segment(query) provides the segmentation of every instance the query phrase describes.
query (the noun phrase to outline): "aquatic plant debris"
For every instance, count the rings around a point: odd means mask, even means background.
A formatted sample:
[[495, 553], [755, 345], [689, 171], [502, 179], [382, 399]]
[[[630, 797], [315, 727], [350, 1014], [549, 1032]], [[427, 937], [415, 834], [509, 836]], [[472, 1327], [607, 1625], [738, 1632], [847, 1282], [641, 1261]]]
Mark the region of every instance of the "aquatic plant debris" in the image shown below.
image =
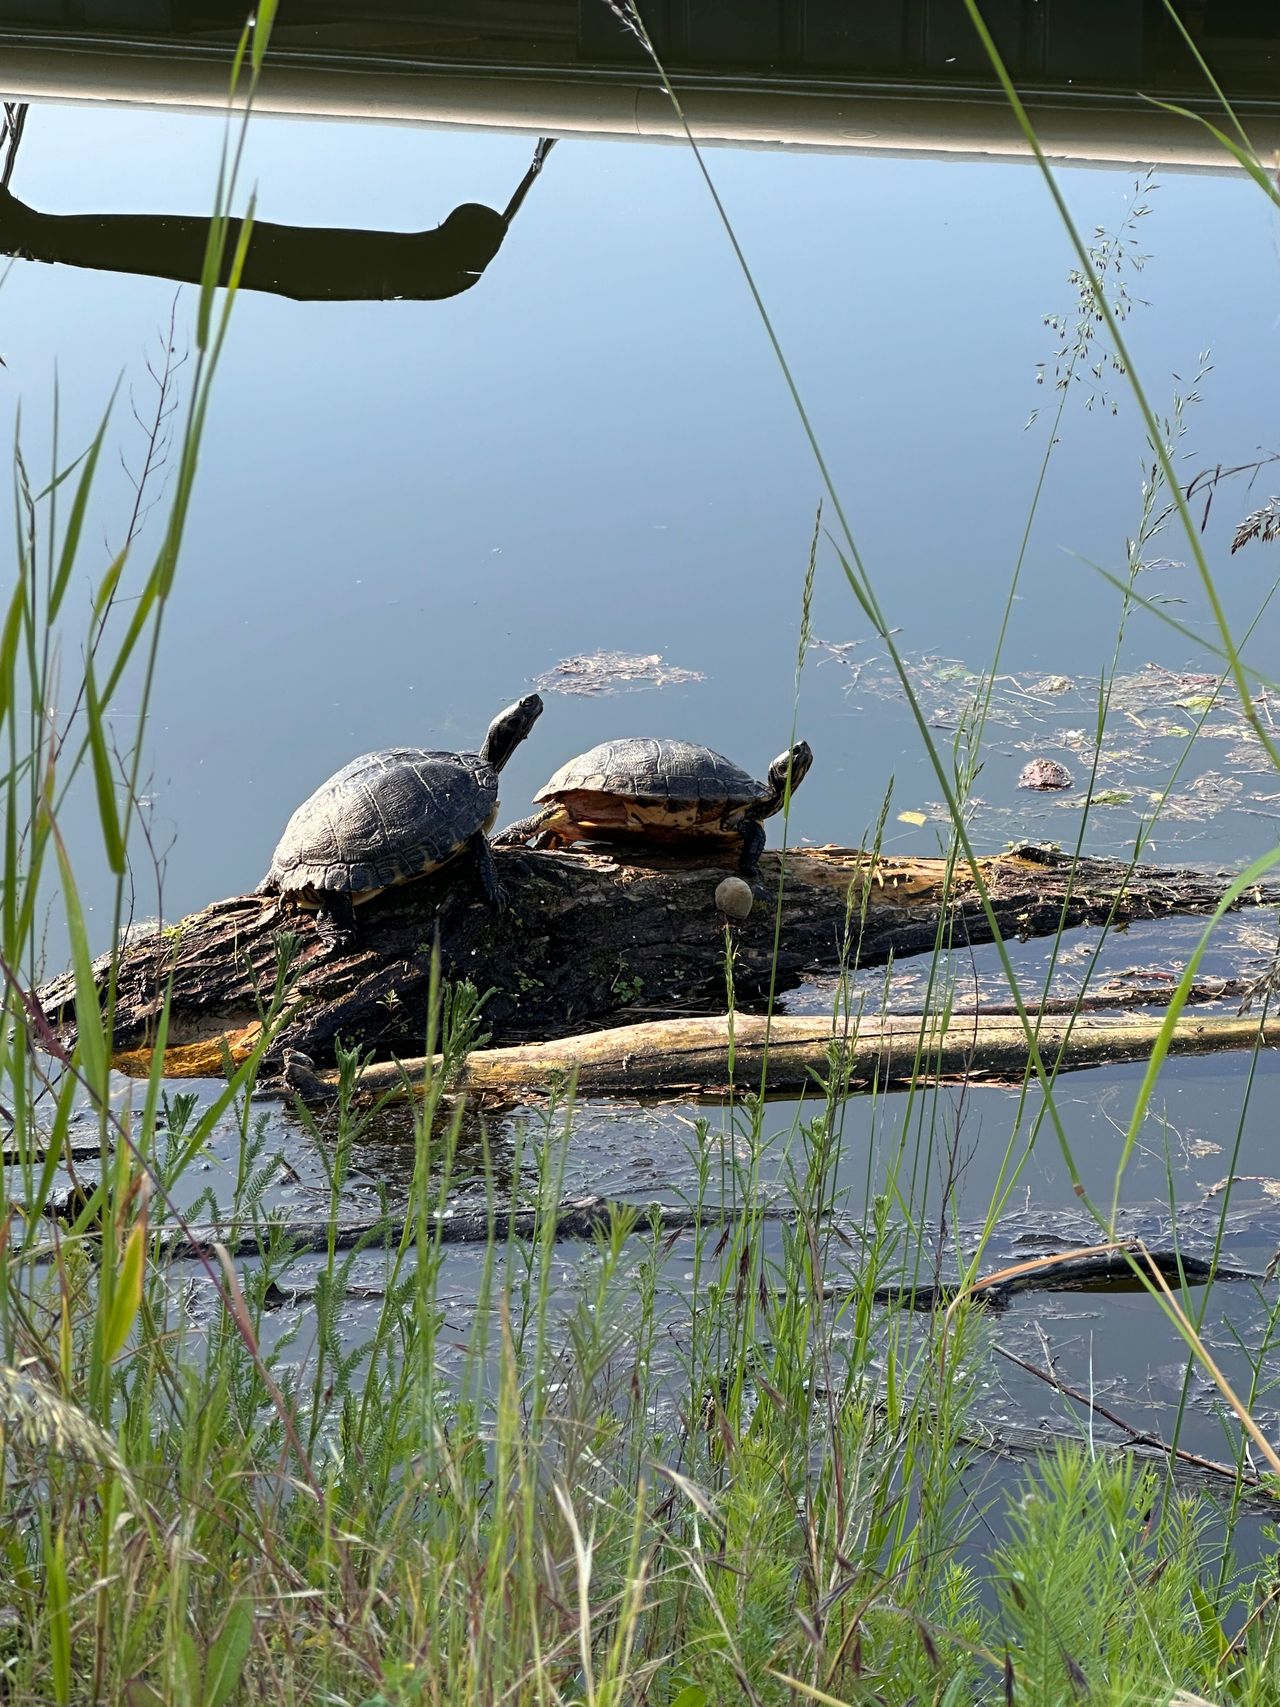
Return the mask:
[[[1153, 661], [1109, 679], [1107, 718], [1100, 747], [1096, 738], [1100, 688], [1098, 680], [1035, 668], [990, 674], [950, 656], [924, 651], [905, 658], [917, 700], [931, 728], [957, 733], [972, 728], [978, 707], [985, 711], [985, 746], [1003, 755], [1023, 753], [1023, 773], [993, 766], [983, 770], [984, 783], [999, 776], [999, 797], [968, 796], [965, 816], [986, 837], [1025, 835], [1033, 817], [1107, 806], [1120, 834], [1132, 819], [1159, 810], [1169, 836], [1181, 825], [1218, 823], [1217, 835], [1249, 836], [1239, 817], [1277, 818], [1280, 796], [1260, 785], [1275, 781], [1267, 751], [1246, 719], [1233, 683], [1204, 670], [1171, 668]], [[813, 641], [824, 662], [834, 662], [848, 673], [847, 698], [854, 707], [903, 700], [901, 685], [887, 656], [863, 651], [856, 656], [845, 642]], [[1013, 799], [1011, 783], [1039, 792], [1040, 784], [1024, 780], [1035, 761], [1063, 767], [1081, 786], [1043, 803]], [[1276, 694], [1260, 684], [1253, 692], [1254, 707], [1266, 726], [1280, 727]], [[949, 823], [951, 811], [943, 800], [919, 801], [929, 822]], [[1195, 753], [1184, 759], [1182, 751], [1194, 735]], [[1179, 766], [1175, 788], [1167, 788], [1173, 765]]]
[[590, 654], [577, 655], [561, 660], [550, 670], [536, 677], [534, 684], [540, 691], [583, 696], [599, 695], [701, 681], [705, 679], [704, 672], [666, 663], [661, 654], [628, 654], [618, 651], [600, 650]]

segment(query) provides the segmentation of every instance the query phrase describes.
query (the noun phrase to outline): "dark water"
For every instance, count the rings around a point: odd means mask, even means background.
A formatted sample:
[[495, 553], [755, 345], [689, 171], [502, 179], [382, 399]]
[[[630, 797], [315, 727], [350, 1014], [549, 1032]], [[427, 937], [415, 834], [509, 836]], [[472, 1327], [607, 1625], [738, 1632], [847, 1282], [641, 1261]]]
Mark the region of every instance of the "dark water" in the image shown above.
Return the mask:
[[[504, 774], [504, 812], [513, 817], [564, 757], [612, 734], [677, 734], [713, 745], [759, 773], [790, 736], [803, 575], [821, 482], [760, 322], [692, 158], [681, 148], [574, 140], [561, 142], [479, 286], [448, 302], [302, 303], [245, 294], [236, 305], [164, 645], [147, 750], [154, 841], [165, 849], [164, 913], [171, 917], [257, 881], [292, 805], [352, 755], [386, 744], [477, 745], [492, 714], [567, 657], [613, 651], [661, 660], [698, 678], [598, 695], [547, 693], [547, 714]], [[1057, 336], [1043, 317], [1075, 314], [1071, 253], [1037, 173], [1008, 165], [717, 150], [708, 159], [787, 354], [882, 603], [910, 660], [945, 760], [972, 671], [988, 664], [1047, 439]], [[1151, 458], [1122, 378], [1085, 376], [1070, 399], [1031, 536], [977, 792], [974, 838], [991, 847], [1018, 833], [1073, 840], [1083, 793], [1035, 797], [1013, 786], [1029, 756], [1064, 758], [1083, 782], [1099, 672], [1112, 669], [1120, 603], [1090, 562], [1122, 574]], [[1235, 178], [1069, 170], [1060, 179], [1083, 230], [1114, 229], [1140, 199], [1130, 337], [1158, 412], [1191, 393], [1176, 451], [1180, 471], [1247, 460], [1272, 442], [1277, 377], [1275, 223], [1257, 189]], [[939, 787], [866, 622], [824, 544], [797, 715], [817, 760], [793, 807], [792, 840], [858, 842], [894, 783], [887, 843], [894, 852], [937, 850]], [[503, 206], [527, 164], [532, 138], [262, 119], [251, 131], [246, 170], [268, 220], [403, 229], [428, 227], [464, 200]], [[4, 279], [1, 390], [39, 464], [58, 376], [63, 447], [80, 448], [121, 373], [141, 413], [176, 293], [170, 282], [16, 261]], [[209, 205], [222, 130], [211, 118], [51, 106], [32, 110], [12, 190], [46, 212], [199, 213]], [[1125, 629], [1100, 784], [1116, 797], [1093, 815], [1086, 846], [1125, 848], [1202, 710], [1209, 655], [1139, 611]], [[1124, 1190], [1129, 1225], [1167, 1234], [1172, 1196], [1208, 1240], [1218, 1200], [1204, 1194], [1230, 1170], [1246, 1062], [1171, 1063]], [[1280, 791], [1228, 696], [1212, 712], [1151, 845], [1155, 857], [1240, 863], [1273, 843]], [[1135, 1421], [1168, 1404], [1179, 1350], [1149, 1302], [1021, 1304], [999, 1334], [1037, 1356], [1032, 1321], [1043, 1318], [1069, 1379], [1100, 1384]], [[584, 1109], [566, 1182], [644, 1199], [688, 1184], [691, 1110]], [[1256, 1087], [1234, 1171], [1257, 1176], [1227, 1232], [1231, 1258], [1260, 1269], [1280, 1235], [1271, 1187], [1274, 1068], [1265, 1064]], [[1128, 1068], [1070, 1078], [1060, 1098], [1081, 1165], [1104, 1198], [1140, 1071]], [[1235, 486], [1218, 496], [1205, 543], [1236, 632], [1254, 619], [1279, 565], [1264, 545], [1228, 556], [1233, 524], [1270, 489]], [[992, 1252], [1014, 1254], [1023, 1229], [1091, 1236], [1049, 1134], [1043, 1134]], [[902, 1139], [903, 1099], [847, 1106], [843, 1174], [855, 1216], [867, 1187], [882, 1189]], [[1015, 1098], [979, 1090], [964, 1099], [961, 1216], [981, 1214], [1010, 1132]], [[1198, 633], [1208, 618], [1185, 544], [1172, 529], [1148, 542], [1142, 587]], [[126, 527], [132, 492], [112, 473], [94, 519], [104, 544], [85, 564], [100, 574]], [[89, 804], [65, 826], [96, 918], [106, 898]], [[1169, 966], [1193, 939], [1137, 931], [1111, 947], [1112, 964]], [[1211, 1333], [1260, 1333], [1260, 1296], [1241, 1287], [1214, 1293]], [[136, 470], [146, 441], [121, 402], [111, 445]], [[1266, 611], [1249, 648], [1264, 669], [1275, 660], [1280, 611]], [[779, 1168], [798, 1111], [775, 1104], [770, 1167]], [[1234, 960], [1259, 964], [1275, 932], [1253, 920]], [[1198, 1394], [1191, 1431], [1223, 1451], [1210, 1397]], [[176, 343], [190, 345], [195, 292], [177, 292]], [[1016, 1404], [1047, 1408], [1025, 1381], [992, 1369]], [[929, 1103], [939, 1130], [961, 1116], [949, 1091]], [[395, 1168], [394, 1133], [368, 1173]]]

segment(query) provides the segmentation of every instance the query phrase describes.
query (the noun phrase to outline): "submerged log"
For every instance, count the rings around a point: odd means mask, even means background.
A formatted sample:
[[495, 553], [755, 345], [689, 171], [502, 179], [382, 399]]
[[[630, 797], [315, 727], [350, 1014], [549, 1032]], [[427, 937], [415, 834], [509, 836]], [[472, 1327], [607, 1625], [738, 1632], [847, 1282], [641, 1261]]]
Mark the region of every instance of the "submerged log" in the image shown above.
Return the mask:
[[[1023, 1023], [1014, 1016], [954, 1015], [944, 1034], [935, 1019], [918, 1015], [866, 1016], [833, 1025], [831, 1017], [734, 1015], [732, 1027], [727, 1016], [688, 1018], [615, 1027], [555, 1041], [472, 1051], [452, 1083], [457, 1091], [506, 1100], [572, 1082], [581, 1095], [725, 1095], [731, 1090], [780, 1094], [835, 1082], [840, 1092], [923, 1084], [1021, 1085], [1028, 1072], [1030, 1055]], [[1149, 1057], [1163, 1023], [1160, 1014], [1037, 1018], [1037, 1045], [1046, 1070], [1063, 1071], [1142, 1060]], [[1280, 1020], [1196, 1015], [1180, 1017], [1169, 1043], [1171, 1055], [1280, 1045]], [[439, 1056], [368, 1065], [357, 1077], [357, 1091], [364, 1097], [411, 1095], [440, 1064]], [[333, 1070], [316, 1073], [286, 1053], [286, 1084], [307, 1103], [335, 1097], [338, 1075]]]
[[[444, 978], [471, 980], [487, 997], [482, 1019], [495, 1046], [559, 1037], [627, 1019], [722, 1014], [726, 1005], [726, 945], [733, 947], [735, 1004], [756, 1009], [807, 977], [953, 945], [984, 943], [992, 937], [972, 870], [939, 859], [875, 858], [856, 849], [829, 847], [787, 853], [775, 942], [775, 906], [761, 901], [743, 923], [728, 926], [713, 903], [724, 869], [668, 854], [619, 859], [599, 853], [495, 850], [510, 905], [500, 914], [489, 911], [463, 863], [385, 893], [358, 910], [355, 941], [336, 948], [320, 938], [313, 916], [278, 898], [249, 895], [222, 901], [171, 926], [141, 933], [121, 951], [114, 1043], [121, 1069], [145, 1072], [166, 989], [172, 990], [166, 1070], [176, 1075], [218, 1076], [226, 1055], [241, 1059], [258, 1041], [261, 1004], [273, 989], [282, 934], [294, 934], [290, 995], [273, 1056], [290, 1047], [329, 1065], [337, 1038], [385, 1057], [423, 1053], [433, 944], [438, 941]], [[978, 861], [1002, 934], [1025, 939], [1080, 925], [1212, 911], [1230, 882], [1229, 874], [1082, 858], [1028, 845]], [[45, 1012], [68, 1041], [74, 1032], [74, 984], [66, 974], [38, 992]], [[760, 875], [771, 896], [778, 890], [780, 855], [768, 854]], [[1277, 901], [1280, 890], [1258, 886], [1240, 904]], [[105, 957], [96, 968], [101, 993], [108, 977]]]

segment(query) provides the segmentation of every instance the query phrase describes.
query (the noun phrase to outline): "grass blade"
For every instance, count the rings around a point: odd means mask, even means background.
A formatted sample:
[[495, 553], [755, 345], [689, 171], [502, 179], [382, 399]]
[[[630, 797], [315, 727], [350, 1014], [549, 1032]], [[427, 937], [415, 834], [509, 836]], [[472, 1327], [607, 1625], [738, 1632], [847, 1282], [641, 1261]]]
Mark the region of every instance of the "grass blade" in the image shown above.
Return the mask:
[[254, 1615], [248, 1602], [242, 1598], [234, 1603], [210, 1649], [206, 1663], [202, 1707], [224, 1707], [238, 1685], [251, 1645]]
[[47, 1594], [46, 1611], [48, 1620], [51, 1666], [55, 1699], [59, 1707], [67, 1707], [71, 1699], [71, 1649], [70, 1602], [65, 1552], [65, 1536], [61, 1527], [53, 1534], [46, 1519], [44, 1542]]
[[103, 1354], [105, 1363], [113, 1362], [124, 1346], [141, 1304], [147, 1231], [144, 1219], [139, 1219], [130, 1232], [117, 1276], [108, 1319], [104, 1333]]
[[101, 832], [108, 865], [115, 875], [122, 876], [126, 870], [125, 848], [116, 801], [116, 782], [106, 741], [102, 708], [98, 696], [93, 662], [90, 657], [85, 664], [86, 713]]
[[27, 610], [26, 582], [19, 579], [12, 596], [0, 640], [0, 727], [4, 724], [14, 703], [14, 688], [16, 660]]
[[1235, 141], [1204, 115], [1177, 104], [1152, 97], [1145, 97], [1156, 107], [1204, 127], [1228, 154], [1235, 159], [1273, 202], [1280, 204], [1280, 192], [1251, 149]]
[[97, 432], [83, 459], [83, 466], [67, 522], [57, 569], [50, 589], [47, 618], [50, 623], [56, 620], [77, 557], [87, 506], [100, 453], [114, 400], [114, 393]]
[[1170, 1042], [1214, 930], [1222, 918], [1245, 891], [1256, 884], [1280, 862], [1280, 846], [1254, 860], [1232, 881], [1222, 896], [1196, 944], [1170, 1001], [1140, 1087], [1117, 1165], [1108, 1227], [1113, 1237], [1119, 1210], [1119, 1203], [1123, 1180], [1152, 1094], [1168, 1052]]
[[77, 1050], [91, 1094], [105, 1105], [107, 1095], [109, 1059], [104, 1021], [94, 973], [88, 933], [77, 888], [63, 838], [50, 815], [48, 822], [54, 839], [73, 966], [76, 997]]

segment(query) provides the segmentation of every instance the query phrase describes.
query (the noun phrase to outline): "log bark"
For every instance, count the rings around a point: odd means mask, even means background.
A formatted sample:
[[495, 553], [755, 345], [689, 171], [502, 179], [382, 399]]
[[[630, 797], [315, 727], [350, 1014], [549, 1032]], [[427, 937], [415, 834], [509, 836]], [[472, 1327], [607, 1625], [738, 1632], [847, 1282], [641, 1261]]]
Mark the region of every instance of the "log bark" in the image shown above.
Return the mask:
[[[473, 1051], [452, 1083], [458, 1092], [502, 1102], [572, 1083], [581, 1096], [723, 1096], [731, 1090], [780, 1094], [818, 1087], [834, 1079], [844, 1091], [900, 1088], [910, 1083], [1020, 1085], [1029, 1070], [1029, 1051], [1022, 1021], [1012, 1017], [956, 1016], [942, 1035], [935, 1019], [916, 1015], [869, 1016], [834, 1025], [830, 1017], [779, 1015], [770, 1019], [738, 1013], [731, 1026], [726, 1016], [659, 1021], [605, 1029], [557, 1041]], [[1036, 1041], [1046, 1068], [1064, 1071], [1148, 1059], [1161, 1027], [1161, 1015], [1085, 1016], [1039, 1017]], [[1280, 1045], [1280, 1019], [1190, 1015], [1179, 1019], [1169, 1045], [1172, 1055]], [[373, 1064], [360, 1073], [356, 1088], [364, 1097], [410, 1096], [440, 1064], [439, 1056]], [[338, 1074], [331, 1070], [316, 1072], [286, 1055], [285, 1082], [307, 1103], [335, 1097]]]
[[[422, 1054], [433, 943], [438, 940], [443, 976], [490, 991], [483, 1018], [495, 1046], [558, 1037], [631, 1018], [713, 1015], [724, 1011], [726, 943], [733, 948], [736, 1006], [758, 1009], [808, 976], [932, 950], [936, 943], [963, 945], [991, 940], [974, 873], [937, 859], [876, 859], [854, 848], [828, 847], [787, 853], [775, 951], [775, 906], [761, 901], [742, 925], [728, 926], [713, 903], [723, 870], [671, 854], [621, 859], [590, 852], [494, 851], [511, 904], [499, 915], [487, 909], [464, 862], [388, 892], [358, 910], [355, 942], [336, 949], [320, 939], [313, 916], [278, 898], [249, 895], [221, 901], [167, 929], [142, 932], [121, 953], [114, 1044], [122, 1070], [145, 1071], [165, 990], [172, 983], [167, 1070], [178, 1076], [220, 1075], [225, 1050], [241, 1059], [258, 1039], [260, 1002], [273, 987], [282, 932], [296, 936], [288, 1014], [272, 1054], [279, 1061], [286, 1046], [331, 1064], [336, 1038], [386, 1057]], [[1022, 938], [1053, 934], [1060, 928], [1211, 911], [1231, 874], [1083, 859], [1026, 845], [979, 862], [1002, 934]], [[74, 1035], [74, 981], [66, 974], [38, 992], [45, 1012], [66, 1040]], [[769, 854], [760, 874], [771, 895], [778, 889], [780, 857]], [[1242, 903], [1276, 902], [1280, 890], [1258, 886]], [[105, 957], [96, 968], [102, 991], [108, 970]]]

